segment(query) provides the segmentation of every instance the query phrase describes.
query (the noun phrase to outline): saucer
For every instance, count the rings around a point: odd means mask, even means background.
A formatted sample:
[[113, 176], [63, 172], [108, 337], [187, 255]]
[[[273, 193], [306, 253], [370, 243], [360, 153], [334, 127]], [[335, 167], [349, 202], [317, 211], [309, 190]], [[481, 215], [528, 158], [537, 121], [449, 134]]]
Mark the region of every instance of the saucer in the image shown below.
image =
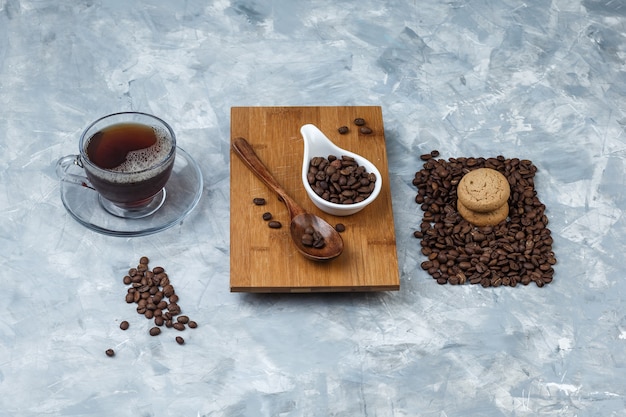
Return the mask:
[[[102, 234], [121, 237], [130, 237], [150, 235], [167, 229], [181, 222], [195, 207], [198, 203], [202, 194], [203, 184], [202, 174], [199, 167], [192, 157], [178, 146], [173, 169], [170, 178], [165, 187], [166, 197], [161, 207], [150, 216], [136, 219], [124, 219], [109, 213], [102, 206], [99, 200], [99, 194], [92, 189], [78, 184], [64, 181], [60, 182], [61, 197], [64, 205], [72, 217], [87, 228]], [[77, 175], [84, 175], [83, 170], [76, 165], [68, 169], [75, 170]]]

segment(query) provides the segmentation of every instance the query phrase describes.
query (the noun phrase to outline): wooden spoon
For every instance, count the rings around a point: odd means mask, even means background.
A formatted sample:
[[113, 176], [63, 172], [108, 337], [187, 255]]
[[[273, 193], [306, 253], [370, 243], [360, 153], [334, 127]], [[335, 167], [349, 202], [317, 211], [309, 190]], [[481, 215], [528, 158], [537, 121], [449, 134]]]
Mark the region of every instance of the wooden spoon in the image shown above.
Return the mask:
[[[232, 147], [235, 152], [247, 166], [265, 185], [276, 193], [285, 204], [291, 217], [290, 232], [292, 240], [299, 252], [307, 258], [316, 261], [327, 261], [337, 257], [343, 252], [343, 240], [339, 233], [329, 224], [321, 218], [313, 214], [307, 212], [292, 199], [273, 176], [257, 155], [250, 144], [242, 137], [233, 140]], [[301, 241], [307, 227], [311, 227], [323, 236], [325, 245], [320, 248], [305, 246]]]

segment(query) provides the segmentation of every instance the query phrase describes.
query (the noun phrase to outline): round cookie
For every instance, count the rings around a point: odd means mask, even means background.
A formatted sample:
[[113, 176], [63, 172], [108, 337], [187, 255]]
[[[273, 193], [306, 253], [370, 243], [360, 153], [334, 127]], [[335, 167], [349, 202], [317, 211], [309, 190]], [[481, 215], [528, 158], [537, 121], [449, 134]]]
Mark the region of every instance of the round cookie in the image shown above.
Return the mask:
[[509, 207], [507, 202], [494, 210], [489, 212], [478, 212], [470, 210], [462, 204], [460, 200], [457, 200], [457, 210], [462, 217], [470, 223], [476, 226], [493, 226], [498, 224], [507, 218], [509, 213]]
[[496, 170], [488, 168], [480, 168], [469, 172], [462, 177], [457, 186], [457, 199], [468, 209], [475, 212], [485, 213], [494, 211], [502, 206], [507, 202], [510, 195], [510, 186], [505, 176]]

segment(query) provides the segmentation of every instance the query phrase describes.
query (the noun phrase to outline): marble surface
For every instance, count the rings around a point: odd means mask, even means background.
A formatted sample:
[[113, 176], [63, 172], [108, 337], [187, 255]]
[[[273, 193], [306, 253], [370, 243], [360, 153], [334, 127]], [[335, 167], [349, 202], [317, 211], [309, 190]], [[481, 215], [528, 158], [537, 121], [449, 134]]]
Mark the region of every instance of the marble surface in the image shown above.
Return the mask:
[[[427, 0], [423, 1], [223, 0], [205, 2], [148, 0], [74, 1], [0, 0], [0, 278], [0, 416], [9, 416], [522, 416], [626, 416], [626, 321], [625, 300], [626, 204], [626, 3], [621, 0]], [[289, 106], [293, 105], [381, 105], [385, 122], [401, 278], [401, 291], [369, 294], [274, 295], [229, 293], [229, 113], [232, 106]], [[418, 155], [437, 148], [443, 157], [500, 155], [531, 159], [539, 169], [535, 180], [540, 199], [546, 204], [558, 262], [554, 282], [547, 286], [486, 289], [479, 286], [440, 286], [420, 269], [419, 242], [411, 235], [422, 219], [411, 180], [422, 164]], [[137, 238], [110, 237], [87, 230], [70, 217], [62, 204], [54, 165], [59, 157], [76, 152], [79, 134], [95, 118], [122, 110], [144, 111], [164, 117], [178, 133], [179, 145], [199, 160], [205, 183], [201, 202], [186, 220], [163, 233]], [[144, 254], [165, 267], [175, 283], [183, 310], [201, 325], [185, 333], [187, 345], [177, 346], [171, 332], [152, 339], [146, 333], [149, 323], [124, 302], [123, 274]], [[119, 321], [131, 320], [131, 329], [121, 332]], [[114, 359], [103, 354], [108, 347], [117, 350]]]

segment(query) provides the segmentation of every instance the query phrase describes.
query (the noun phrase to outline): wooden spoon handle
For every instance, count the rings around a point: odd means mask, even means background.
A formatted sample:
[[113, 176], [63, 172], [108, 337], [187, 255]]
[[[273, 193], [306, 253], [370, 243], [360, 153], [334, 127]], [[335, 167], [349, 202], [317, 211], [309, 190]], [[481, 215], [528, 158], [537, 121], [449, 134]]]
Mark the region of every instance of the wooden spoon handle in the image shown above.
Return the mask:
[[239, 157], [256, 176], [269, 188], [275, 192], [286, 205], [292, 219], [299, 214], [305, 213], [305, 210], [298, 205], [288, 194], [260, 159], [246, 139], [239, 137], [233, 140], [232, 144], [232, 148]]

